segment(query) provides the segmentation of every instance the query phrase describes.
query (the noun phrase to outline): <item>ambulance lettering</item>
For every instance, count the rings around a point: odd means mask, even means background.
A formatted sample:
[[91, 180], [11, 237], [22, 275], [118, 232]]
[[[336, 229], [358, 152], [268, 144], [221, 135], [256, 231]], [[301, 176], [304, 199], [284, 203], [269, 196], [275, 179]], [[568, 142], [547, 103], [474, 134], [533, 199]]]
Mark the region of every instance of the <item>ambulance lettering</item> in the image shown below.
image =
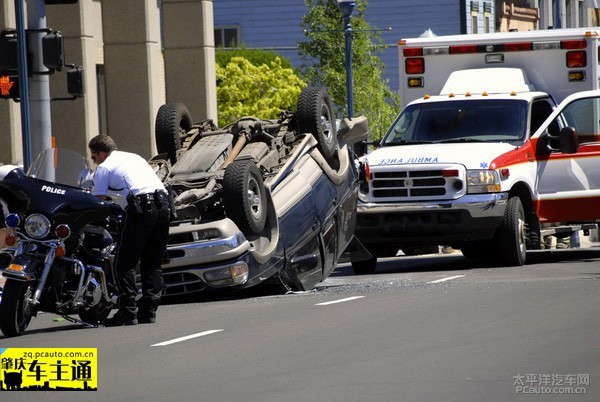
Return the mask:
[[438, 157], [411, 157], [404, 159], [405, 158], [382, 159], [379, 164], [382, 165], [409, 164], [428, 163], [438, 163]]

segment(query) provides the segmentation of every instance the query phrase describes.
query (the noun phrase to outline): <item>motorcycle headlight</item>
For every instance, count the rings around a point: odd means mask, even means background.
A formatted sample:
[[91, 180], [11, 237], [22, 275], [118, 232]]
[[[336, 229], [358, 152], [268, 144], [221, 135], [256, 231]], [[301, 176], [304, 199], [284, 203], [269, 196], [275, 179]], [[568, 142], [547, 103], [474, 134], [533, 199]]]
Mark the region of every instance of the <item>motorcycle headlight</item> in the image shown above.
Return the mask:
[[498, 192], [501, 190], [500, 179], [498, 172], [494, 170], [467, 170], [467, 192], [472, 194], [475, 193], [489, 193]]
[[46, 237], [50, 233], [51, 225], [50, 221], [45, 216], [40, 214], [35, 213], [30, 215], [26, 218], [24, 228], [26, 233], [30, 236], [34, 238], [39, 239]]

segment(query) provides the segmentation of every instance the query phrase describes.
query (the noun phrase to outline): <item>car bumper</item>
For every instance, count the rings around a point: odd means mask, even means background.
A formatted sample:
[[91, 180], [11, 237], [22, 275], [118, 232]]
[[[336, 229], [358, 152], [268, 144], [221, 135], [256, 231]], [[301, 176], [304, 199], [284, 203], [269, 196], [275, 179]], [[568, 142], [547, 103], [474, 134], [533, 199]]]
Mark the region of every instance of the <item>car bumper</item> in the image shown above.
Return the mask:
[[[203, 224], [182, 225], [170, 228], [167, 250], [168, 260], [162, 265], [166, 296], [173, 296], [221, 288], [243, 288], [251, 286], [271, 276], [276, 270], [276, 264], [270, 261], [262, 264], [255, 260], [250, 251], [251, 247], [250, 243], [231, 220], [225, 219], [220, 221]], [[204, 239], [208, 235], [216, 235], [215, 237]]]
[[355, 233], [361, 242], [367, 244], [371, 243], [392, 242], [399, 245], [448, 244], [455, 242], [491, 239], [503, 218], [508, 198], [508, 193], [468, 195], [456, 200], [439, 202], [403, 203], [366, 203], [359, 200], [357, 207], [357, 222]]

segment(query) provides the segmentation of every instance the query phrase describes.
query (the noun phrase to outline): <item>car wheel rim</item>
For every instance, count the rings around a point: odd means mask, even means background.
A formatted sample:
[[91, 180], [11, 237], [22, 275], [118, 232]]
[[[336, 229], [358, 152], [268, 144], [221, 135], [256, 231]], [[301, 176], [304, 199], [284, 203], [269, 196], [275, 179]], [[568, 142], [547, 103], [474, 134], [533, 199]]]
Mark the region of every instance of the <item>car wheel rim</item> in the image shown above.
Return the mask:
[[517, 221], [518, 239], [518, 244], [520, 254], [525, 252], [526, 242], [526, 227], [524, 219], [523, 220], [520, 216]]
[[261, 217], [262, 212], [262, 208], [259, 187], [257, 181], [254, 179], [250, 179], [248, 189], [247, 195], [249, 203], [249, 208], [253, 218], [257, 220]]
[[329, 112], [328, 108], [324, 105], [322, 108], [321, 115], [321, 124], [323, 128], [323, 132], [324, 136], [327, 140], [327, 142], [330, 142], [333, 136], [331, 124], [329, 116]]

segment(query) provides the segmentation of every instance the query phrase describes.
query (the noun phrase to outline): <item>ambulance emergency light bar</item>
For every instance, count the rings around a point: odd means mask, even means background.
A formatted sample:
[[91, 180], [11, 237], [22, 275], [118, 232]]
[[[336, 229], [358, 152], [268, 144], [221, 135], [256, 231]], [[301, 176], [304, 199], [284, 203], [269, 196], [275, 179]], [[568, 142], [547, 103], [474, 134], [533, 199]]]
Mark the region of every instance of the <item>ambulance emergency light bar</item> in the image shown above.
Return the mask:
[[[511, 52], [544, 50], [555, 49], [563, 49], [568, 50], [565, 63], [567, 68], [582, 68], [587, 66], [587, 54], [585, 50], [587, 46], [587, 40], [562, 40], [560, 41], [518, 42], [512, 42], [497, 44], [476, 44], [421, 47], [407, 47], [403, 48], [403, 55], [405, 58], [405, 70], [406, 74], [423, 74], [425, 71], [425, 60], [422, 56], [458, 54], [474, 54], [478, 53], [485, 54], [485, 62], [489, 64], [500, 63], [504, 63], [504, 57], [503, 53]], [[422, 77], [410, 77], [408, 80], [409, 87], [423, 87]], [[569, 77], [569, 81], [578, 81], [585, 80], [585, 72], [570, 72]], [[398, 44], [401, 46], [406, 46], [406, 40], [401, 40]], [[591, 32], [585, 36], [592, 36]]]

